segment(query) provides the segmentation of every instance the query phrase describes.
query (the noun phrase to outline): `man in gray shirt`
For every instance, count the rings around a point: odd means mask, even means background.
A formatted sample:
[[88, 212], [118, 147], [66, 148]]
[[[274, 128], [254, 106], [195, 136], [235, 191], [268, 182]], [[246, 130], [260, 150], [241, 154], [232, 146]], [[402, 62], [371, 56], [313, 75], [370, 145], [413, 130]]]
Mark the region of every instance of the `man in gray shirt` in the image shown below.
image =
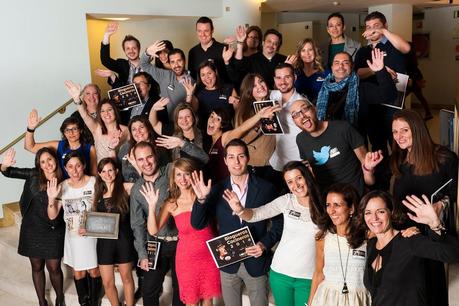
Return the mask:
[[[134, 146], [133, 151], [137, 167], [141, 173], [142, 177], [138, 179], [131, 189], [130, 200], [130, 215], [131, 225], [134, 236], [134, 245], [137, 252], [141, 269], [144, 270], [144, 276], [142, 292], [144, 305], [150, 305], [159, 306], [159, 299], [165, 275], [171, 269], [173, 292], [173, 298], [172, 305], [183, 305], [180, 301], [178, 284], [175, 269], [175, 255], [178, 238], [178, 231], [172, 218], [170, 218], [165, 226], [154, 236], [150, 236], [147, 231], [146, 222], [148, 215], [148, 204], [144, 197], [140, 192], [140, 188], [147, 182], [151, 182], [155, 190], [159, 190], [159, 196], [158, 203], [162, 204], [168, 195], [169, 171], [172, 164], [170, 163], [162, 167], [157, 167], [157, 153], [154, 145], [148, 142], [139, 142]], [[146, 246], [147, 240], [155, 240], [161, 243], [157, 264], [155, 270], [149, 270]], [[181, 140], [179, 145], [183, 151], [203, 163], [208, 162], [208, 156], [202, 149], [187, 141]], [[161, 204], [156, 207], [156, 214], [159, 214]]]

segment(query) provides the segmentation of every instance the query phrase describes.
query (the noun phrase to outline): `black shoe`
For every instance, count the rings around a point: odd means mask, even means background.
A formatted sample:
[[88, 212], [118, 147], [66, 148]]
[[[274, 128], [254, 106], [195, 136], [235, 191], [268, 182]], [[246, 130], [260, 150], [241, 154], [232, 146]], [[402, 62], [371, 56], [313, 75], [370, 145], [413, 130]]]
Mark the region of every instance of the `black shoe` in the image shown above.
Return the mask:
[[63, 296], [60, 300], [57, 296], [55, 302], [54, 306], [66, 306], [65, 299]]
[[78, 280], [74, 279], [76, 289], [78, 296], [78, 301], [81, 306], [90, 306], [90, 299], [88, 282], [86, 277]]
[[102, 294], [102, 280], [100, 276], [95, 278], [89, 277], [90, 289], [90, 294], [91, 306], [99, 306], [101, 302]]
[[143, 276], [138, 276], [138, 287], [134, 294], [134, 299], [135, 301], [139, 300], [142, 296], [143, 279]]

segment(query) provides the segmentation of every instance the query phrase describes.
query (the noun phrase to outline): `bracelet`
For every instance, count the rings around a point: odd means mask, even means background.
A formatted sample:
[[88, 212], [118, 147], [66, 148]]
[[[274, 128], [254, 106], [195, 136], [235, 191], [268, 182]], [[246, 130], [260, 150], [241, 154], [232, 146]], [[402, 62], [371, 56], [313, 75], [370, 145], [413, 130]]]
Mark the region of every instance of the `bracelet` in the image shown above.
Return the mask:
[[243, 41], [237, 41], [237, 44], [243, 44], [245, 42]]
[[438, 225], [432, 228], [431, 226], [430, 228], [431, 230], [436, 232], [439, 231], [444, 231], [446, 230], [442, 222], [441, 221]]
[[374, 169], [369, 169], [365, 167], [365, 164], [362, 164], [362, 166], [363, 170], [369, 172], [373, 172]]
[[28, 126], [27, 128], [27, 132], [34, 133], [35, 131], [35, 129], [30, 129]]
[[206, 200], [206, 196], [205, 198], [197, 198], [197, 201], [200, 202], [204, 202]]
[[75, 99], [73, 100], [74, 104], [79, 105], [83, 104], [82, 103], [80, 100], [76, 101]]
[[235, 214], [240, 217], [243, 213], [244, 215], [244, 208], [239, 212]]

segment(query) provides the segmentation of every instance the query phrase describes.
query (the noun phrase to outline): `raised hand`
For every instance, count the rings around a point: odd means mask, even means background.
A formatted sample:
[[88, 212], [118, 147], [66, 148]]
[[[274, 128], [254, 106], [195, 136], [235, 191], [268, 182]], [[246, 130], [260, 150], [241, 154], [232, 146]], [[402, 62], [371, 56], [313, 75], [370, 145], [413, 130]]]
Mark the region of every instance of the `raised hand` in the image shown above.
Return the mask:
[[233, 105], [234, 107], [238, 107], [240, 101], [239, 97], [234, 96], [230, 96], [229, 98], [228, 96], [228, 103]]
[[363, 167], [367, 170], [371, 172], [372, 172], [377, 165], [383, 160], [383, 155], [382, 150], [377, 150], [379, 151], [372, 152], [368, 152], [366, 153]]
[[233, 211], [235, 214], [239, 213], [244, 209], [237, 195], [234, 191], [227, 189], [226, 189], [223, 194], [223, 198], [226, 200]]
[[59, 196], [61, 189], [61, 185], [57, 183], [57, 178], [52, 178], [51, 180], [47, 182], [47, 191], [48, 199], [54, 200], [55, 199]]
[[34, 130], [38, 125], [41, 120], [41, 117], [38, 116], [38, 113], [36, 109], [32, 109], [32, 110], [29, 114], [28, 118], [28, 122], [27, 125], [28, 129]]
[[105, 33], [109, 36], [113, 35], [118, 29], [119, 27], [119, 23], [117, 22], [112, 22], [108, 23], [106, 28]]
[[95, 72], [96, 75], [105, 78], [109, 78], [116, 75], [115, 74], [113, 71], [106, 69], [96, 69]]
[[193, 95], [196, 88], [196, 83], [193, 84], [192, 79], [188, 77], [187, 77], [182, 80], [184, 81], [180, 83], [185, 87], [187, 97]]
[[362, 35], [364, 38], [368, 40], [371, 39], [372, 36], [376, 34], [380, 34], [384, 35], [384, 28], [380, 28], [382, 29], [370, 29], [365, 31]]
[[110, 132], [109, 137], [108, 147], [109, 149], [113, 149], [117, 147], [119, 145], [122, 134], [122, 132], [121, 130], [117, 130], [113, 132]]
[[247, 30], [245, 26], [241, 25], [238, 25], [236, 29], [236, 38], [238, 42], [242, 42], [245, 41], [247, 34], [246, 35], [246, 30]]
[[262, 108], [257, 114], [258, 114], [260, 118], [272, 118], [274, 113], [281, 110], [283, 108], [279, 105], [273, 105], [275, 106], [270, 106]]
[[78, 84], [71, 82], [73, 81], [67, 80], [64, 84], [67, 90], [69, 95], [75, 102], [79, 102], [80, 100], [81, 90], [81, 86]]
[[165, 109], [165, 106], [170, 102], [169, 98], [165, 97], [162, 97], [154, 103], [152, 109], [155, 111], [159, 111]]
[[162, 147], [169, 149], [173, 149], [177, 147], [180, 147], [184, 145], [184, 140], [178, 137], [172, 136], [168, 136], [164, 135], [162, 136], [157, 138], [156, 141], [156, 145]]
[[166, 47], [164, 42], [162, 41], [156, 41], [146, 49], [146, 53], [151, 57], [158, 57], [158, 55], [157, 53], [165, 49]]
[[156, 190], [155, 189], [152, 182], [146, 182], [139, 191], [144, 197], [148, 204], [150, 209], [155, 209], [159, 198], [159, 190], [160, 189]]
[[384, 54], [380, 49], [376, 48], [375, 47], [372, 51], [372, 61], [367, 60], [367, 64], [370, 69], [374, 72], [376, 72], [382, 70], [384, 67]]
[[197, 197], [198, 201], [202, 203], [210, 192], [211, 188], [211, 180], [209, 179], [206, 186], [205, 182], [204, 184], [203, 172], [199, 170], [199, 175], [197, 171], [193, 171], [191, 178], [191, 181], [192, 187]]
[[229, 46], [223, 48], [222, 57], [226, 65], [230, 63], [229, 62], [232, 57], [234, 53], [234, 49]]
[[3, 159], [1, 163], [1, 170], [3, 170], [3, 171], [12, 166], [16, 163], [15, 156], [15, 152], [14, 148], [9, 148], [11, 149], [8, 149], [3, 157]]
[[294, 54], [290, 54], [292, 55], [288, 55], [285, 61], [285, 63], [287, 63], [293, 66], [296, 64], [298, 57]]
[[236, 41], [236, 36], [232, 35], [233, 36], [229, 36], [227, 37], [223, 40], [224, 44], [229, 45], [234, 44]]
[[439, 218], [429, 200], [426, 195], [422, 195], [422, 199], [421, 199], [414, 195], [406, 196], [406, 200], [402, 200], [402, 202], [412, 213], [408, 212], [409, 218], [418, 223], [425, 224], [432, 228], [434, 228], [441, 224]]

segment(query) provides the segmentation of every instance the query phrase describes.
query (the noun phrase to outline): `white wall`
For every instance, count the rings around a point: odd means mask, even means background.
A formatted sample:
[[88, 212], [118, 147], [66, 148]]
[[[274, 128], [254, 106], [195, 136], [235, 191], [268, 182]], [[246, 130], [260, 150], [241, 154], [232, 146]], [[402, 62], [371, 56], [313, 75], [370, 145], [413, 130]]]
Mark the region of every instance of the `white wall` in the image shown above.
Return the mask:
[[[205, 15], [215, 18], [217, 39], [233, 32], [235, 25], [242, 23], [259, 24], [259, 0], [176, 0], [160, 1], [142, 0], [130, 1], [114, 0], [110, 1], [98, 0], [87, 1], [83, 0], [65, 1], [53, 0], [31, 1], [17, 0], [8, 3], [8, 7], [2, 1], [4, 14], [0, 20], [3, 38], [3, 43], [0, 52], [0, 86], [2, 93], [2, 106], [4, 110], [0, 113], [0, 147], [4, 146], [25, 130], [27, 113], [34, 107], [42, 114], [47, 114], [69, 99], [62, 83], [68, 78], [83, 84], [91, 81], [88, 37], [87, 32], [86, 14], [121, 14], [145, 16], [190, 16], [194, 19], [198, 16]], [[23, 182], [0, 177], [0, 204], [18, 201]], [[36, 132], [37, 141], [55, 139], [59, 138], [58, 127], [65, 116], [58, 116]], [[141, 38], [156, 37], [170, 29], [167, 21], [161, 20], [158, 26], [144, 29], [148, 34], [140, 33]], [[22, 143], [16, 146], [18, 166], [32, 166], [33, 154], [22, 151]], [[194, 26], [172, 30], [187, 31], [192, 38]], [[224, 12], [224, 6], [231, 6], [230, 12]], [[145, 21], [143, 25], [149, 25], [150, 21]], [[138, 26], [133, 24], [133, 31]]]

